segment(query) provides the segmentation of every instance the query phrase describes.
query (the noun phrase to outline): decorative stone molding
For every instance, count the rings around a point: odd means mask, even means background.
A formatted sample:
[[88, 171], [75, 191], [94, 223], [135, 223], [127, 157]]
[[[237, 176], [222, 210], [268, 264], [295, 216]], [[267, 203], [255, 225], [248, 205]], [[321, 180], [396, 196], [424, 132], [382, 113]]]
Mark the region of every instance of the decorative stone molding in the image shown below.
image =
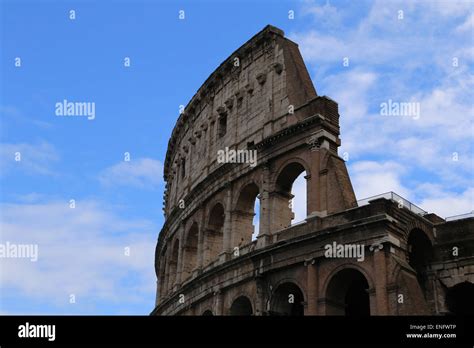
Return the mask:
[[283, 69], [283, 65], [280, 63], [274, 63], [273, 66], [274, 69], [277, 74], [280, 75], [282, 73]]
[[264, 72], [257, 74], [256, 78], [259, 84], [262, 85], [266, 82], [267, 74]]
[[228, 98], [224, 103], [227, 109], [232, 109], [234, 102], [233, 98]]
[[252, 93], [253, 95], [254, 87], [254, 86], [252, 82], [250, 82], [245, 85], [245, 89], [247, 92], [247, 93], [251, 95]]
[[224, 108], [226, 107], [220, 106], [216, 109], [216, 112], [221, 116], [225, 116], [227, 113], [226, 109]]

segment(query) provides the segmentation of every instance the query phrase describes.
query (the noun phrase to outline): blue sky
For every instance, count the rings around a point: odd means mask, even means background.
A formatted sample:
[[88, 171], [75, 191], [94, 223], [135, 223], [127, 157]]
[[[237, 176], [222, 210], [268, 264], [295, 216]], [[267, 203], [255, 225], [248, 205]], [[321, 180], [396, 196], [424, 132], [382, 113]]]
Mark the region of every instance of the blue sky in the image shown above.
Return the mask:
[[[467, 1], [306, 1], [20, 1], [1, 0], [0, 167], [0, 214], [1, 242], [34, 243], [40, 245], [38, 262], [18, 259], [1, 259], [0, 314], [147, 314], [153, 309], [155, 292], [154, 249], [158, 233], [163, 222], [162, 205], [163, 186], [162, 169], [167, 144], [181, 104], [185, 105], [213, 70], [236, 49], [269, 23], [279, 27], [299, 45], [318, 93], [336, 100], [340, 107], [342, 148], [358, 199], [393, 190], [421, 207], [445, 217], [474, 210], [473, 99], [473, 4]], [[82, 117], [56, 117], [55, 104], [64, 100], [96, 103], [96, 117], [92, 120]], [[420, 118], [380, 115], [380, 104], [390, 100], [420, 104]], [[298, 219], [304, 219], [301, 182], [294, 186], [297, 199], [294, 210]], [[14, 161], [15, 152], [21, 152], [21, 162]], [[131, 162], [124, 162], [124, 152], [130, 153]], [[130, 67], [124, 67], [124, 57], [130, 57]], [[185, 11], [185, 20], [178, 19], [180, 9]], [[16, 57], [21, 58], [21, 67], [14, 66]], [[75, 10], [76, 19], [69, 19], [70, 10]], [[76, 208], [70, 209], [70, 199], [75, 199]], [[289, 19], [288, 12], [294, 10], [294, 19]]]

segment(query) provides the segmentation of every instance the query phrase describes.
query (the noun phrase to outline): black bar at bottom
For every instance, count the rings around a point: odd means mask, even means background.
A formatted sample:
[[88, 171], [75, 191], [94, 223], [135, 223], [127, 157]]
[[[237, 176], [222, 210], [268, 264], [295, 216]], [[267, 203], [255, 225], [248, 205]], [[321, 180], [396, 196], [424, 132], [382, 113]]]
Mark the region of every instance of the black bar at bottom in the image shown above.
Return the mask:
[[[116, 344], [134, 346], [149, 344], [189, 344], [193, 345], [204, 344], [217, 344], [222, 345], [251, 343], [256, 344], [365, 344], [370, 343], [379, 345], [394, 344], [429, 345], [430, 347], [441, 344], [451, 346], [456, 345], [471, 346], [474, 342], [474, 317], [442, 317], [438, 316], [396, 317], [391, 316], [383, 317], [352, 318], [342, 317], [162, 317], [140, 316], [0, 316], [0, 347], [7, 348], [11, 346], [25, 346], [77, 344]], [[54, 325], [54, 341], [52, 326], [44, 325]]]

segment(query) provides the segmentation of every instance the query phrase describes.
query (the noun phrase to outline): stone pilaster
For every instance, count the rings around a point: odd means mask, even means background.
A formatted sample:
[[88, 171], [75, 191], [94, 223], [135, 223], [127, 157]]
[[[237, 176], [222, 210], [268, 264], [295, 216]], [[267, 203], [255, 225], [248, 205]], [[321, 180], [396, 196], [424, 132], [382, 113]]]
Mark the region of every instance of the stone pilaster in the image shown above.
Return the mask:
[[382, 249], [374, 248], [373, 261], [373, 267], [375, 275], [374, 280], [375, 284], [376, 302], [376, 315], [388, 315], [388, 307], [387, 284], [386, 256], [382, 244]]
[[304, 263], [307, 267], [307, 307], [304, 315], [318, 315], [317, 301], [318, 303], [318, 272], [316, 262], [314, 259]]

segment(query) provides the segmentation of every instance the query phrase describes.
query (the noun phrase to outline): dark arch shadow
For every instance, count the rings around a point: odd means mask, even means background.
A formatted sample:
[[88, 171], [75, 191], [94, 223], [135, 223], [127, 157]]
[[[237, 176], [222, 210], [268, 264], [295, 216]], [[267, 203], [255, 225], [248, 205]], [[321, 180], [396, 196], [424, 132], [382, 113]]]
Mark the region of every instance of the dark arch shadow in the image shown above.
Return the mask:
[[368, 281], [361, 272], [352, 268], [346, 268], [336, 273], [331, 279], [327, 287], [326, 294], [326, 314], [331, 315], [362, 316], [366, 316], [370, 315], [370, 303], [368, 291], [369, 287]]
[[467, 281], [460, 283], [448, 289], [447, 294], [446, 292], [445, 302], [450, 315], [474, 315], [474, 284]]
[[229, 314], [233, 316], [248, 316], [253, 314], [253, 311], [251, 301], [245, 296], [241, 296], [236, 299], [233, 302], [230, 308]]
[[269, 315], [276, 316], [304, 316], [304, 297], [303, 293], [300, 289], [296, 284], [289, 282], [285, 282], [287, 283], [280, 284], [275, 290], [271, 299]]

